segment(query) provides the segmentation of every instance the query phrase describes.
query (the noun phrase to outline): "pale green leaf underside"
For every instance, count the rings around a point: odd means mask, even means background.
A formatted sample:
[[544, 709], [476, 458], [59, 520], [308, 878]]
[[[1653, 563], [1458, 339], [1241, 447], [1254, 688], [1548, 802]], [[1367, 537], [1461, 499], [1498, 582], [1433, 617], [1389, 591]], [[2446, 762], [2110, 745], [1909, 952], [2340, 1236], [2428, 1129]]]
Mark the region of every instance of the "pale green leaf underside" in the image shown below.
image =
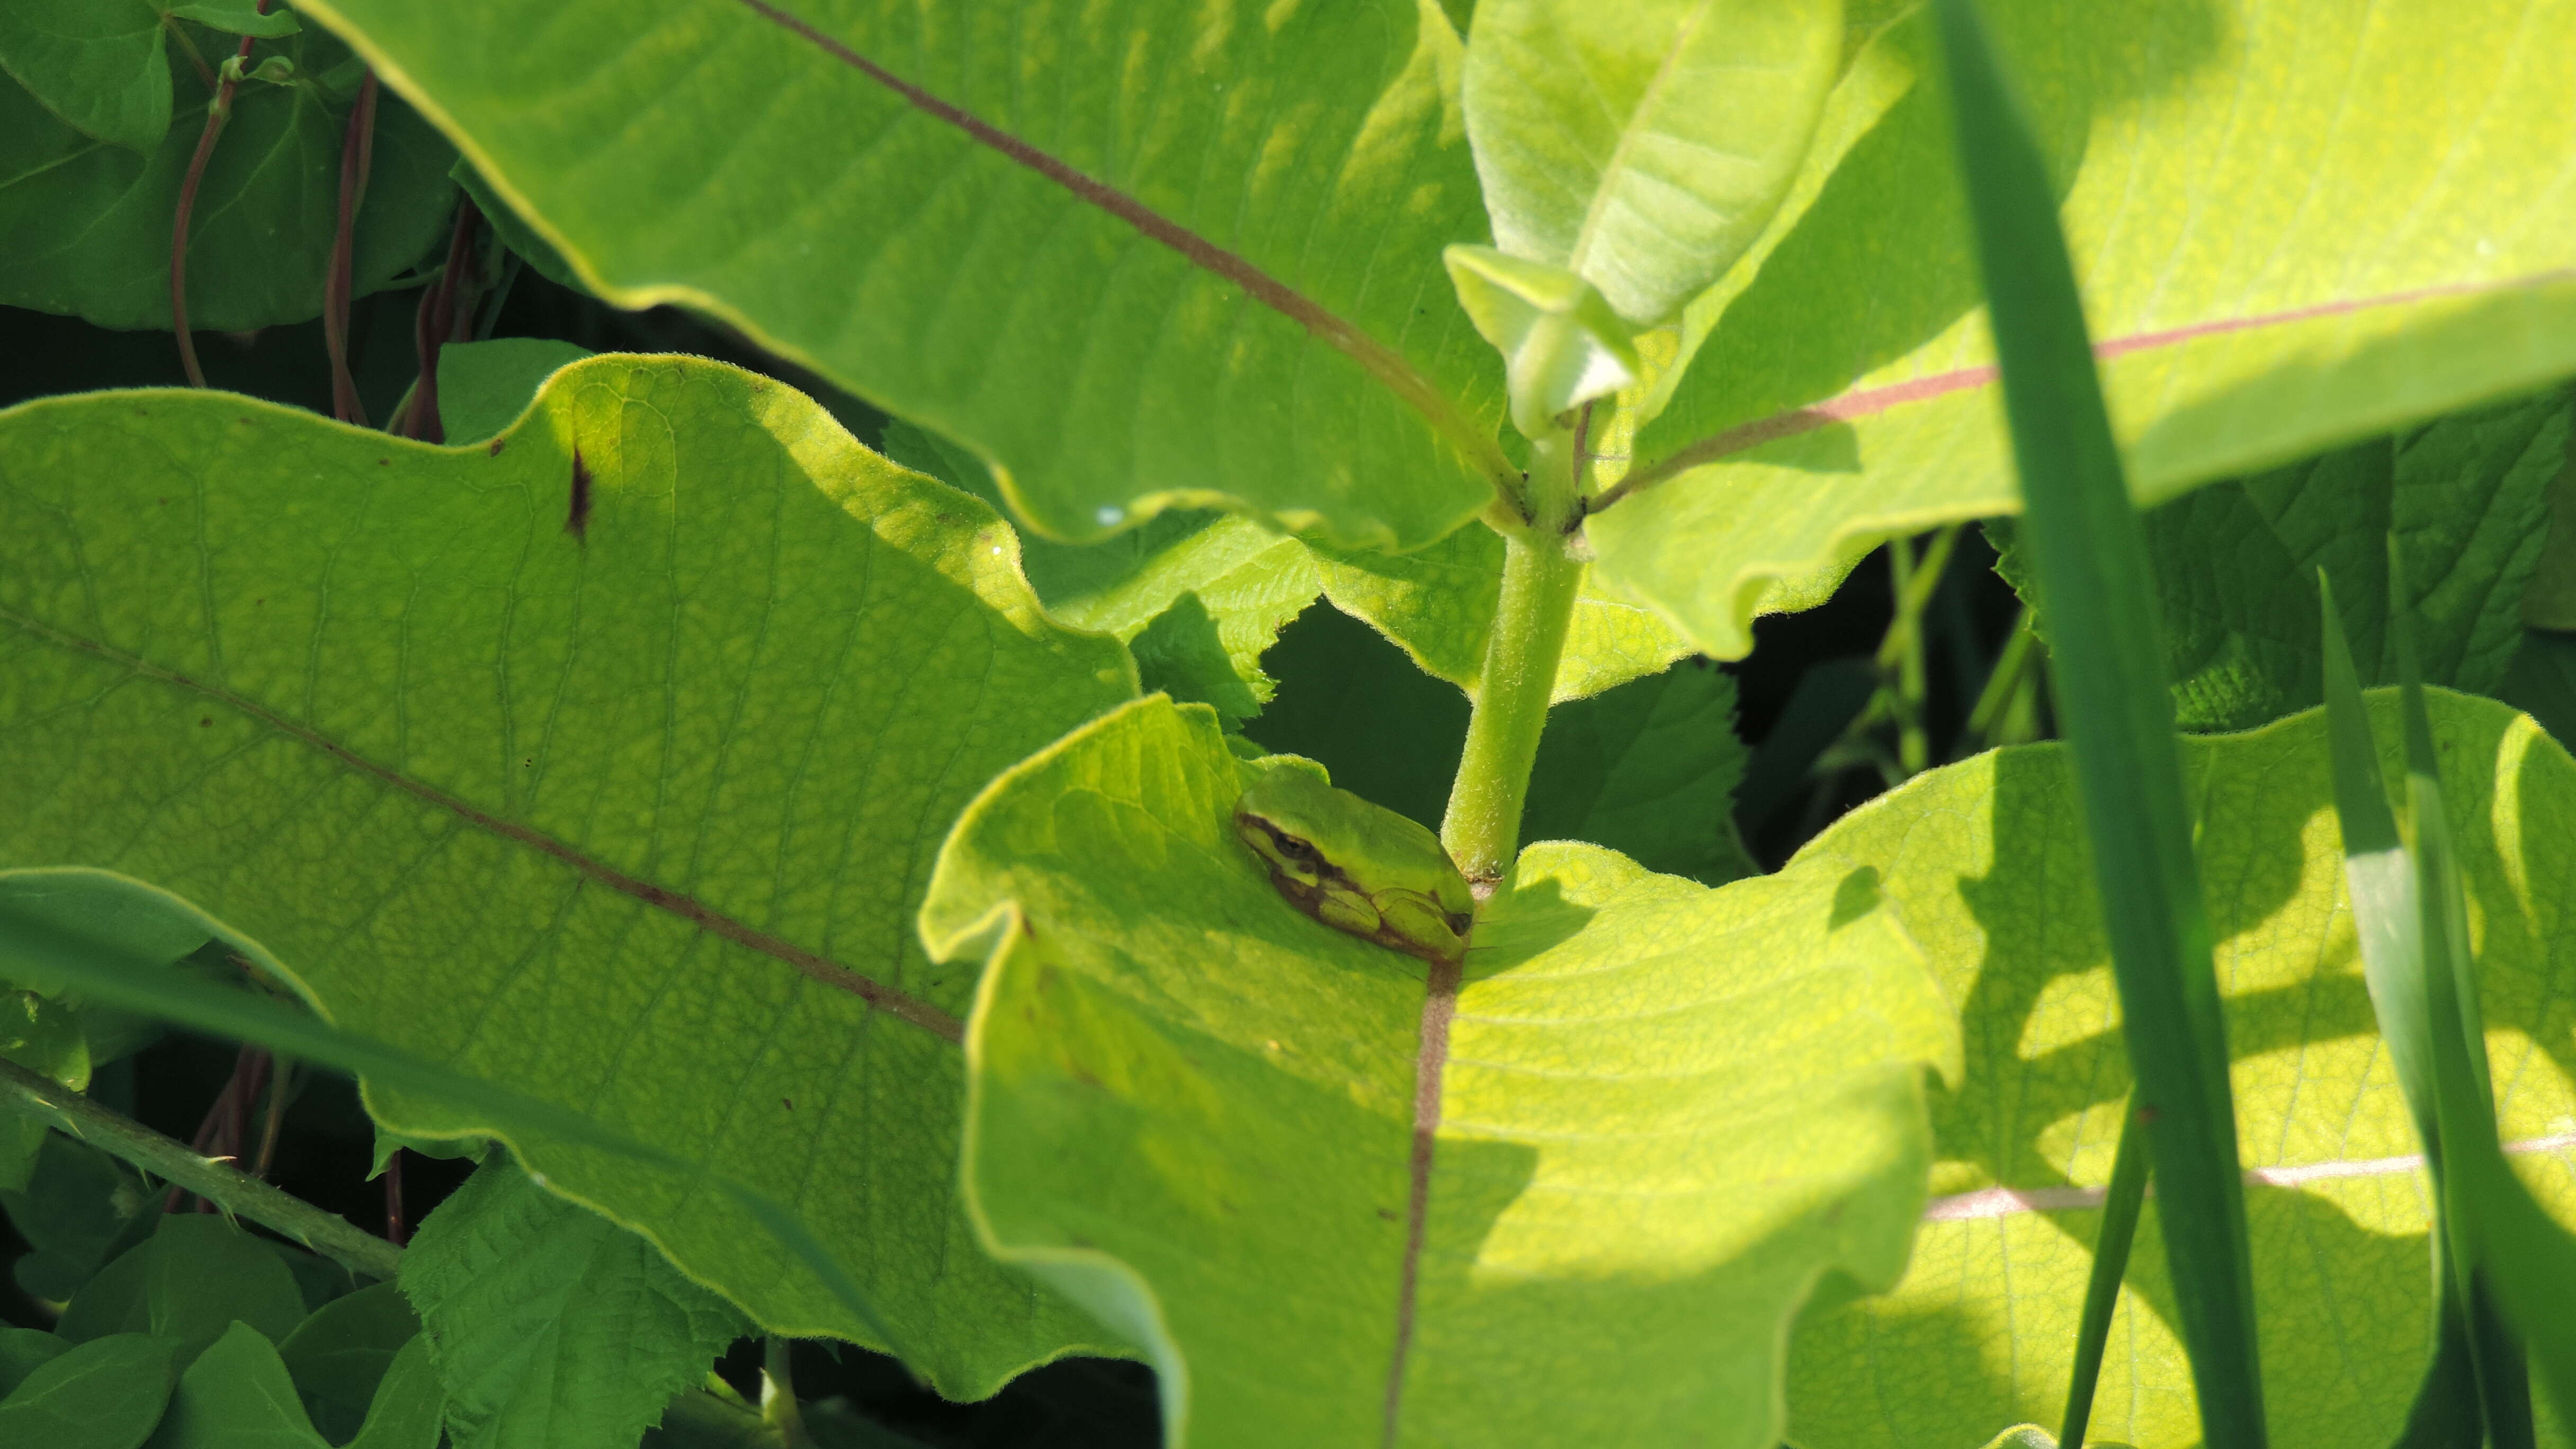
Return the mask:
[[[918, 6], [887, 0], [805, 0], [771, 13], [741, 0], [688, 0], [644, 10], [607, 0], [542, 7], [483, 0], [425, 9], [407, 0], [315, 0], [306, 11], [354, 38], [392, 84], [439, 121], [495, 187], [602, 296], [629, 306], [674, 300], [711, 309], [875, 403], [968, 444], [995, 464], [1015, 507], [1044, 533], [1092, 539], [1166, 507], [1231, 502], [1357, 546], [1420, 547], [1465, 520], [1492, 496], [1500, 402], [1495, 362], [1449, 297], [1439, 249], [1485, 229], [1454, 95], [1458, 42], [1435, 6], [1391, 0], [1290, 9], [1141, 0], [1113, 8]], [[1116, 212], [1137, 205], [1187, 234], [1167, 245]], [[1237, 273], [1211, 247], [1266, 275], [1281, 291]], [[978, 141], [949, 107], [997, 133]], [[1103, 188], [1087, 198], [1056, 164]]]
[[[1116, 641], [1056, 629], [1020, 583], [1009, 528], [983, 504], [876, 459], [805, 398], [764, 379], [693, 359], [594, 358], [555, 375], [531, 415], [493, 442], [449, 450], [404, 443], [231, 395], [157, 392], [46, 400], [0, 414], [0, 753], [33, 766], [0, 776], [0, 862], [113, 868], [179, 890], [267, 944], [340, 1026], [576, 1110], [739, 1181], [800, 1213], [952, 1394], [986, 1393], [1019, 1367], [1101, 1337], [1062, 1306], [984, 1261], [951, 1198], [962, 1064], [947, 1033], [968, 1006], [972, 975], [930, 966], [911, 939], [910, 917], [947, 822], [991, 774], [1134, 690]], [[563, 1190], [646, 1232], [684, 1267], [780, 1331], [862, 1336], [846, 1309], [731, 1200], [590, 1150], [519, 1139], [522, 1156]], [[395, 1093], [370, 1101], [397, 1131], [508, 1136], [487, 1120]], [[581, 533], [569, 530], [576, 447], [590, 480]]]
[[[208, 93], [190, 66], [176, 80], [177, 117], [154, 146], [138, 152], [84, 135], [47, 111], [15, 81], [0, 79], [0, 277], [0, 303], [81, 317], [105, 327], [168, 328], [170, 252], [177, 195], [203, 129]], [[318, 316], [333, 245], [347, 99], [326, 101], [309, 79], [292, 85], [245, 84], [205, 173], [193, 214], [189, 262], [190, 321], [198, 328], [244, 331]], [[389, 96], [379, 109], [369, 182], [354, 235], [353, 296], [373, 292], [407, 271], [442, 236], [454, 198], [452, 149], [415, 111]], [[290, 56], [308, 78], [348, 59], [347, 49], [328, 35], [307, 29], [262, 51]]]
[[[2017, 1420], [2055, 1421], [2099, 1212], [2130, 1080], [2072, 779], [2060, 747], [2011, 748], [1930, 774], [1862, 809], [1818, 838], [1790, 868], [1872, 865], [1961, 1013], [1969, 1060], [1965, 1090], [1934, 1096], [1935, 1202], [1896, 1292], [1810, 1319], [1792, 1352], [1791, 1439], [1803, 1449], [1930, 1449], [1978, 1444]], [[2229, 1023], [2247, 1190], [2272, 1442], [2282, 1449], [2340, 1449], [2389, 1442], [2403, 1421], [2428, 1349], [2427, 1197], [2413, 1125], [2374, 1025], [2345, 896], [2323, 711], [2310, 711], [2254, 733], [2183, 741]], [[2492, 702], [2436, 691], [2430, 696], [2450, 799], [2488, 803], [2454, 818], [2482, 957], [2486, 1015], [2504, 1139], [2543, 1148], [2516, 1154], [2527, 1178], [2563, 1217], [2576, 1209], [2576, 1008], [2564, 989], [2576, 949], [2560, 900], [2576, 859], [2576, 763], [2527, 720]], [[2200, 1433], [2150, 1198], [2106, 1360], [2093, 1433], [2141, 1449], [2189, 1449]], [[2387, 768], [2401, 766], [2392, 693], [2372, 697]]]
[[923, 911], [923, 933], [945, 957], [991, 960], [968, 1036], [974, 1079], [965, 1170], [970, 1201], [996, 1251], [1048, 1278], [1153, 1348], [1174, 1444], [1771, 1444], [1781, 1323], [1823, 1275], [1880, 1283], [1897, 1268], [1920, 1200], [1922, 1074], [1956, 1052], [1947, 1014], [1862, 873], [1818, 868], [1709, 891], [1588, 845], [1536, 846], [1521, 859], [1518, 891], [1488, 904], [1476, 930], [1450, 1031], [1412, 1308], [1405, 1298], [1416, 1070], [1427, 988], [1424, 964], [1316, 923], [1284, 902], [1230, 829], [1238, 769], [1207, 714], [1148, 699], [1093, 724], [1005, 776], [960, 820]]
[[[2572, 0], [2411, 0], [2356, 9], [2241, 0], [2211, 6], [2138, 0], [2071, 11], [2040, 0], [1986, 6], [2067, 187], [2062, 216], [2103, 352], [2107, 397], [2143, 502], [2542, 382], [2576, 368], [2576, 162], [2567, 142], [2576, 87], [2576, 48], [2544, 41], [2576, 27]], [[1604, 574], [1648, 597], [1709, 653], [1741, 655], [1754, 612], [1813, 603], [1854, 559], [1889, 533], [2017, 509], [1939, 98], [1918, 86], [1859, 144], [1750, 287], [1734, 299], [1638, 450], [1650, 465], [1699, 449], [1727, 460], [1668, 479], [1591, 523]], [[1890, 56], [1921, 56], [1919, 32]]]
[[1487, 0], [1476, 13], [1463, 74], [1464, 109], [1497, 246], [1509, 255], [1557, 265], [1594, 284], [1617, 312], [1637, 326], [1657, 326], [1718, 277], [1758, 236], [1797, 170], [1838, 64], [1842, 29], [1840, 0], [1638, 0], [1607, 6], [1580, 0]]

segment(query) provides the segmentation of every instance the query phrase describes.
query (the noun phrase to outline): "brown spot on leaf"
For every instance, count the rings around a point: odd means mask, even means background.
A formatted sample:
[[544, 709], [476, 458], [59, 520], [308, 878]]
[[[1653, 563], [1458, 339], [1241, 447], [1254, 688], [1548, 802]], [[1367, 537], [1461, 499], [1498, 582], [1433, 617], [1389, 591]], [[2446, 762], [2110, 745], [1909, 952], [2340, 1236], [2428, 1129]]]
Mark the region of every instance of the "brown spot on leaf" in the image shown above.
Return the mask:
[[380, 457], [378, 461], [378, 466], [389, 466], [391, 459]]
[[201, 718], [199, 722], [200, 727], [210, 727], [211, 723], [211, 716]]
[[573, 453], [567, 519], [564, 530], [573, 535], [578, 543], [586, 544], [586, 524], [591, 505], [591, 476], [577, 446]]
[[487, 450], [487, 456], [497, 456], [502, 452], [505, 445], [505, 439], [496, 436], [489, 444]]

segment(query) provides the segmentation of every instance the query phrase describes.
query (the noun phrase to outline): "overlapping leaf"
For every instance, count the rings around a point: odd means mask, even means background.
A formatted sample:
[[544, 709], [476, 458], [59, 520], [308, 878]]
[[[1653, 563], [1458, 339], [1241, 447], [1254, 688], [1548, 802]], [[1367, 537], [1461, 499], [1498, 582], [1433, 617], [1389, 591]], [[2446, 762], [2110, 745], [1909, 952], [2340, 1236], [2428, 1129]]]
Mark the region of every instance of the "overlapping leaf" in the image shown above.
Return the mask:
[[[1134, 689], [1119, 646], [1049, 625], [1018, 579], [1008, 528], [983, 505], [867, 454], [807, 399], [729, 368], [689, 360], [594, 359], [556, 376], [535, 413], [495, 441], [450, 451], [411, 445], [221, 394], [133, 394], [45, 401], [0, 416], [0, 750], [35, 767], [0, 776], [0, 861], [99, 864], [169, 883], [259, 937], [342, 1026], [574, 1110], [757, 1189], [804, 1215], [950, 1393], [985, 1393], [1020, 1366], [1102, 1337], [1061, 1305], [984, 1261], [950, 1201], [960, 1065], [951, 1039], [972, 978], [923, 961], [908, 929], [931, 853], [955, 811], [992, 773]], [[540, 1139], [516, 1144], [561, 1190], [607, 1206], [773, 1328], [864, 1337], [863, 1326], [736, 1202], [629, 1160]], [[407, 1132], [507, 1135], [473, 1114], [394, 1092], [370, 1104]]]
[[352, 37], [395, 86], [441, 120], [490, 183], [605, 297], [630, 306], [674, 299], [709, 307], [878, 405], [962, 441], [995, 463], [1016, 509], [1046, 533], [1095, 538], [1169, 506], [1233, 501], [1353, 545], [1419, 547], [1464, 521], [1514, 475], [1492, 442], [1500, 404], [1493, 360], [1450, 300], [1439, 249], [1485, 231], [1454, 94], [1460, 44], [1436, 5], [1393, 0], [1294, 9], [1160, 0], [1107, 12], [693, 0], [644, 12], [607, 0], [544, 7], [480, 0], [425, 10], [404, 0], [317, 0], [303, 9]]
[[[2055, 1419], [2099, 1205], [2130, 1083], [2071, 778], [2059, 746], [2005, 749], [1917, 779], [1821, 835], [1791, 867], [1871, 862], [1961, 1012], [1969, 1063], [1965, 1090], [1935, 1096], [1934, 1202], [1904, 1282], [1893, 1294], [1811, 1317], [1793, 1350], [1791, 1438], [1805, 1449], [1979, 1444], [2015, 1421]], [[2429, 1348], [2425, 1236], [2430, 1207], [2407, 1107], [2377, 1036], [2346, 904], [2324, 716], [2315, 710], [2251, 734], [2185, 741], [2233, 1045], [2272, 1442], [2290, 1449], [2388, 1442], [2403, 1421]], [[2502, 1133], [2553, 1210], [2576, 1218], [2576, 1011], [2562, 987], [2576, 945], [2553, 898], [2576, 833], [2576, 762], [2527, 721], [2495, 703], [2436, 691], [2431, 700], [2450, 796], [2489, 804], [2455, 819], [2477, 932]], [[2200, 1442], [2150, 1198], [2093, 1416], [2099, 1440], [2160, 1449]], [[2379, 732], [2390, 766], [2400, 765], [2393, 718]]]
[[[2576, 366], [2576, 161], [2564, 144], [2576, 50], [2514, 38], [2563, 34], [2576, 18], [2568, 0], [2421, 1], [2321, 13], [2271, 0], [2132, 0], [2082, 9], [2021, 0], [1987, 6], [2064, 186], [2063, 218], [2105, 358], [2104, 384], [2145, 502], [2548, 380]], [[1657, 471], [1712, 458], [1617, 505], [1590, 524], [1605, 576], [1651, 600], [1708, 653], [1740, 655], [1755, 611], [1814, 603], [1866, 548], [1891, 533], [2015, 509], [1940, 98], [1917, 86], [1859, 143], [1750, 285], [1734, 297], [1637, 451]], [[1921, 65], [1921, 35], [1904, 32], [1877, 57]]]
[[727, 1304], [684, 1276], [643, 1239], [535, 1184], [507, 1158], [495, 1158], [433, 1212], [404, 1256], [401, 1287], [420, 1312], [447, 1397], [448, 1427], [458, 1442], [482, 1449], [628, 1449], [676, 1393], [704, 1376], [707, 1364], [745, 1328]]
[[[210, 93], [193, 67], [160, 81], [177, 99], [177, 118], [149, 149], [133, 150], [81, 133], [12, 79], [0, 78], [0, 289], [0, 303], [74, 315], [115, 328], [168, 328], [172, 232], [177, 196], [201, 134]], [[205, 328], [248, 330], [318, 316], [334, 239], [342, 144], [360, 72], [344, 44], [308, 28], [258, 50], [293, 62], [296, 76], [285, 84], [245, 82], [197, 194], [191, 231], [189, 298], [192, 324]], [[354, 228], [353, 296], [376, 291], [409, 269], [440, 237], [456, 191], [447, 174], [455, 153], [410, 107], [388, 97], [379, 109], [368, 188]]]
[[[2382, 539], [2393, 530], [2406, 544], [2405, 598], [2422, 616], [2427, 679], [2468, 693], [2498, 693], [2522, 643], [2520, 602], [2540, 560], [2547, 531], [2546, 497], [2566, 445], [2567, 399], [2556, 392], [2459, 415], [2243, 480], [2212, 485], [2153, 510], [2146, 520], [2180, 725], [2193, 730], [2248, 729], [2320, 702], [2315, 569], [2325, 566], [2337, 580], [2345, 629], [2361, 652], [2364, 684], [2391, 682], [2394, 675], [2386, 644], [2388, 561]], [[2027, 593], [2026, 568], [2008, 547], [2000, 569]]]
[[1152, 1347], [1174, 1444], [1772, 1443], [1780, 1323], [1823, 1278], [1879, 1283], [1900, 1261], [1919, 1198], [1921, 1076], [1955, 1051], [1947, 1016], [1862, 870], [1815, 868], [1710, 891], [1584, 845], [1538, 846], [1523, 856], [1516, 890], [1485, 905], [1459, 979], [1320, 924], [1284, 904], [1230, 830], [1237, 766], [1207, 713], [1148, 699], [1095, 723], [1006, 775], [961, 819], [923, 910], [923, 931], [943, 956], [991, 960], [968, 1039], [975, 1072], [965, 1176], [987, 1240]]

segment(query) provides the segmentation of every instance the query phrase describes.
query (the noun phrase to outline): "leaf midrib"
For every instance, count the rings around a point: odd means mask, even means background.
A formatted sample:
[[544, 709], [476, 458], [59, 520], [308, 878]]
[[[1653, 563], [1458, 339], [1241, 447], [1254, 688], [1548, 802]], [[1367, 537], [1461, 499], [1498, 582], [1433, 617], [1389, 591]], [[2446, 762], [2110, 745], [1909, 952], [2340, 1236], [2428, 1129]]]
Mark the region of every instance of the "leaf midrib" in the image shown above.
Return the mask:
[[584, 875], [643, 904], [667, 912], [736, 945], [773, 957], [821, 984], [857, 997], [868, 1005], [954, 1044], [963, 1044], [963, 1022], [948, 1012], [776, 935], [755, 928], [688, 895], [627, 874], [546, 833], [496, 815], [365, 756], [343, 744], [245, 698], [96, 641], [84, 639], [10, 609], [0, 608], [1, 619], [55, 646], [102, 660], [209, 700], [333, 758], [346, 767], [447, 812], [471, 826], [555, 858]]
[[[1622, 495], [1761, 445], [1838, 422], [1876, 415], [1903, 405], [1995, 385], [1998, 375], [1994, 364], [1989, 362], [1875, 387], [1854, 389], [1734, 425], [1681, 446], [1633, 473], [1619, 485]], [[2439, 284], [2359, 299], [2324, 301], [2247, 317], [2223, 317], [2104, 339], [2095, 344], [2096, 359], [2107, 360], [2226, 335], [2423, 302], [2501, 295], [2576, 281], [2576, 268], [2557, 268], [2493, 282]]]
[[917, 110], [963, 133], [972, 141], [1045, 178], [1184, 257], [1191, 264], [1237, 285], [1250, 297], [1286, 317], [1348, 357], [1414, 409], [1507, 497], [1517, 496], [1520, 474], [1491, 435], [1475, 428], [1456, 404], [1391, 346], [1267, 272], [1246, 257], [1218, 245], [1114, 187], [883, 68], [845, 43], [769, 0], [737, 0], [743, 7], [896, 95]]

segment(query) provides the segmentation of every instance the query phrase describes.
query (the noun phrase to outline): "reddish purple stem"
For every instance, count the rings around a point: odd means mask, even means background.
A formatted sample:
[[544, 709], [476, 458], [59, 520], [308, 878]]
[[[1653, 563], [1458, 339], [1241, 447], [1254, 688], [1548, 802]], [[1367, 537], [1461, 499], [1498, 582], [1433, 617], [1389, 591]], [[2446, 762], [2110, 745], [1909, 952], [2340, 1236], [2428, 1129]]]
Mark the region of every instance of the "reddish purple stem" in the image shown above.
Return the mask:
[[[173, 326], [185, 374], [193, 387], [204, 388], [207, 384], [195, 351], [186, 304], [186, 264], [193, 205], [215, 145], [229, 119], [239, 82], [225, 78], [218, 83], [208, 111], [206, 124], [183, 180], [175, 206], [170, 278]], [[241, 39], [234, 59], [247, 61], [254, 39], [246, 36]], [[259, 0], [258, 13], [266, 14], [269, 0]]]
[[450, 249], [439, 279], [424, 292], [416, 316], [415, 331], [419, 370], [409, 410], [399, 430], [408, 436], [433, 443], [445, 442], [437, 391], [437, 371], [440, 351], [447, 342], [468, 340], [480, 278], [474, 274], [475, 242], [481, 214], [471, 197], [461, 196], [452, 232]]
[[405, 1155], [404, 1149], [396, 1148], [388, 1158], [384, 1174], [385, 1190], [385, 1238], [399, 1248], [407, 1245], [408, 1231], [404, 1210], [402, 1165]]
[[330, 272], [326, 280], [323, 314], [326, 345], [331, 361], [335, 419], [360, 426], [368, 424], [349, 364], [347, 341], [351, 299], [355, 221], [368, 183], [379, 83], [372, 69], [365, 74], [344, 135], [333, 253]]

